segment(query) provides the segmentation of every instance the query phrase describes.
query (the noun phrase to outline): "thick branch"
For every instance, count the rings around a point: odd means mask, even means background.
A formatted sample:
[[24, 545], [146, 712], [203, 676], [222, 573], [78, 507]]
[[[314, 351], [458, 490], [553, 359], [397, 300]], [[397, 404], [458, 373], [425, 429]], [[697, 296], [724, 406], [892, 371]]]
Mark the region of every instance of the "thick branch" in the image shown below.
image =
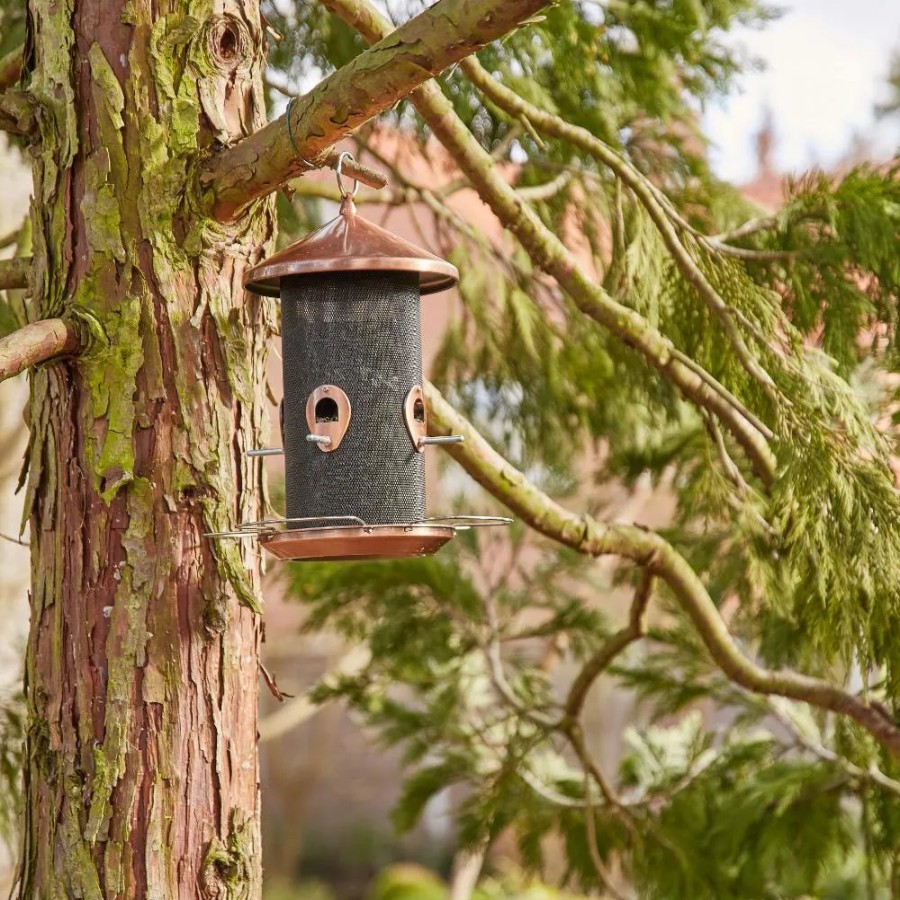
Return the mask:
[[209, 160], [201, 174], [201, 184], [211, 213], [223, 222], [235, 217], [248, 203], [273, 191], [306, 168], [301, 157], [312, 160], [358, 126], [394, 105], [424, 81], [518, 26], [546, 4], [546, 0], [441, 0], [320, 83], [314, 90], [290, 106], [288, 114]]
[[[635, 311], [617, 302], [581, 268], [560, 240], [498, 172], [493, 159], [480, 145], [454, 111], [452, 105], [434, 82], [425, 84], [412, 94], [411, 99], [416, 109], [496, 216], [517, 238], [537, 266], [554, 278], [573, 300], [577, 307], [639, 353], [690, 400], [717, 416], [734, 435], [763, 481], [769, 485], [774, 479], [775, 461], [764, 433], [742, 407], [712, 376], [684, 357], [671, 342]], [[322, 0], [323, 4], [360, 32], [370, 42], [390, 34], [391, 24], [366, 0]]]
[[476, 431], [472, 424], [452, 408], [432, 384], [426, 384], [426, 397], [429, 408], [429, 428], [435, 435], [462, 434], [466, 442], [449, 446], [448, 451], [481, 486], [537, 531], [588, 556], [612, 555], [633, 561], [664, 582], [690, 618], [715, 663], [734, 683], [760, 695], [779, 695], [851, 717], [900, 759], [900, 728], [882, 710], [828, 682], [792, 672], [765, 670], [743, 655], [733, 639], [703, 583], [689, 563], [662, 536], [633, 525], [607, 525], [587, 515], [580, 516], [566, 509], [533, 485]]
[[462, 64], [465, 74], [491, 101], [508, 114], [528, 121], [540, 131], [578, 147], [610, 168], [634, 193], [654, 223], [672, 258], [682, 274], [718, 318], [730, 339], [739, 358], [746, 369], [772, 396], [773, 381], [749, 349], [735, 319], [735, 312], [720, 295], [682, 244], [665, 199], [660, 197], [654, 185], [614, 150], [585, 129], [574, 125], [531, 104], [493, 78], [476, 59], [467, 59]]
[[76, 329], [63, 319], [48, 319], [29, 324], [0, 340], [0, 381], [14, 376], [29, 368], [57, 357], [74, 353], [79, 349], [80, 343]]
[[29, 256], [5, 260], [0, 260], [0, 290], [19, 289], [26, 289], [30, 286], [33, 261]]

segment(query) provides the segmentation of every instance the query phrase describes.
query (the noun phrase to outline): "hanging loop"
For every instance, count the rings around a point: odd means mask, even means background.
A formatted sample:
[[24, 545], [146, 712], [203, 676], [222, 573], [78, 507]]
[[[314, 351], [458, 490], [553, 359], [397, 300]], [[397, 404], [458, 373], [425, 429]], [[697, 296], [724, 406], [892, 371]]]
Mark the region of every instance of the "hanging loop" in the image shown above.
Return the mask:
[[344, 151], [339, 154], [335, 167], [336, 178], [339, 191], [342, 199], [345, 200], [356, 196], [360, 186], [359, 181], [355, 179], [352, 192], [348, 192], [345, 187], [342, 176], [342, 168], [345, 158], [354, 162], [354, 155], [348, 151]]

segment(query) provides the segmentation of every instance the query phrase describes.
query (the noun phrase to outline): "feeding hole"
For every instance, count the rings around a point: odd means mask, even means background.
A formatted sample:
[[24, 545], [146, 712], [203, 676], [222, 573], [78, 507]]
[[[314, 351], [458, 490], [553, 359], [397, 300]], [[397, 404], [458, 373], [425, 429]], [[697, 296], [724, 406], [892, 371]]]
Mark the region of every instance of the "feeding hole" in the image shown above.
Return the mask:
[[339, 411], [337, 402], [333, 398], [327, 397], [323, 397], [316, 402], [315, 409], [315, 419], [316, 423], [339, 422]]
[[419, 398], [415, 400], [413, 407], [413, 418], [415, 422], [425, 424], [425, 407], [422, 399]]

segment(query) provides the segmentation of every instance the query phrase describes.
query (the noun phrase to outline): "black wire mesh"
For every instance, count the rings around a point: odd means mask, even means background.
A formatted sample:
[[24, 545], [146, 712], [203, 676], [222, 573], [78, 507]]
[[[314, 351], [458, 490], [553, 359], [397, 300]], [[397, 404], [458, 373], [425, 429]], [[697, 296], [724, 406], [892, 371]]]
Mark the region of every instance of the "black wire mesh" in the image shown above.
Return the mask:
[[[415, 451], [403, 420], [403, 405], [407, 392], [422, 381], [420, 299], [417, 275], [406, 273], [353, 272], [283, 278], [281, 288], [284, 387], [283, 422], [288, 518], [346, 515], [356, 516], [371, 524], [403, 524], [426, 516], [423, 456]], [[307, 441], [306, 401], [313, 389], [323, 384], [334, 384], [348, 395], [352, 409], [350, 425], [337, 451], [326, 454]]]

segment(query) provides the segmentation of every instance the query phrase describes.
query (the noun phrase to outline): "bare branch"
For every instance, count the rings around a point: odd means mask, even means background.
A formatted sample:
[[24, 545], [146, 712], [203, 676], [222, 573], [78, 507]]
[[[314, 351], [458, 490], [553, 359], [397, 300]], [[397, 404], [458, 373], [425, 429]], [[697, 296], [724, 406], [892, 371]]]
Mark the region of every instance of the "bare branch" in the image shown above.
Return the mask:
[[[677, 348], [638, 313], [615, 300], [585, 272], [561, 241], [503, 178], [490, 155], [484, 150], [456, 114], [451, 103], [434, 82], [428, 82], [410, 96], [414, 106], [437, 138], [450, 153], [461, 170], [501, 222], [516, 236], [537, 267], [553, 277], [573, 300], [578, 308], [638, 352], [690, 400], [717, 416], [733, 434], [751, 461], [757, 473], [766, 484], [771, 484], [775, 474], [775, 460], [764, 434], [732, 403], [727, 391], [708, 373], [701, 376], [679, 358]], [[361, 33], [370, 42], [383, 38], [390, 33], [392, 25], [366, 0], [322, 0], [324, 5]]]
[[29, 324], [0, 340], [0, 381], [12, 377], [29, 368], [61, 356], [77, 352], [80, 347], [80, 340], [76, 329], [63, 319], [48, 319]]
[[739, 327], [734, 311], [714, 287], [682, 243], [673, 220], [680, 223], [680, 216], [672, 216], [668, 199], [641, 173], [609, 146], [589, 132], [535, 106], [501, 84], [473, 58], [462, 61], [462, 69], [473, 84], [501, 109], [513, 116], [524, 117], [545, 133], [566, 141], [590, 154], [607, 166], [630, 188], [650, 217], [683, 277], [695, 290], [720, 321], [746, 371], [775, 399], [776, 395], [774, 382], [749, 349]]
[[0, 290], [21, 289], [26, 289], [30, 287], [33, 260], [29, 257], [21, 257], [0, 261]]
[[222, 222], [233, 218], [249, 203], [276, 190], [281, 184], [304, 171], [303, 157], [318, 164], [320, 155], [358, 126], [394, 105], [426, 80], [518, 26], [545, 5], [547, 0], [441, 0], [408, 22], [391, 35], [321, 82], [313, 91], [291, 104], [287, 114], [209, 160], [200, 175], [200, 185], [211, 213]]
[[[260, 743], [273, 740], [311, 719], [322, 709], [321, 705], [313, 703], [306, 694], [289, 701], [274, 712], [259, 721], [258, 730]], [[335, 675], [354, 676], [363, 670], [368, 664], [370, 656], [367, 650], [361, 647], [353, 647], [340, 658], [335, 666], [327, 673], [326, 677]]]
[[448, 446], [447, 451], [480, 484], [535, 530], [581, 553], [594, 557], [613, 555], [636, 562], [665, 583], [690, 619], [717, 666], [735, 683], [756, 694], [782, 696], [848, 716], [868, 731], [895, 756], [900, 758], [900, 728], [880, 707], [829, 682], [793, 672], [765, 670], [740, 651], [701, 579], [684, 557], [660, 535], [634, 525], [606, 524], [586, 515], [570, 512], [529, 482], [524, 475], [499, 454], [462, 415], [452, 408], [432, 384], [426, 383], [426, 397], [429, 408], [429, 429], [434, 435], [463, 434], [466, 442]]
[[645, 614], [652, 593], [654, 577], [645, 569], [632, 602], [628, 625], [613, 634], [584, 665], [572, 685], [565, 704], [566, 717], [575, 721], [580, 714], [589, 690], [596, 680], [628, 646], [641, 638], [645, 631]]

